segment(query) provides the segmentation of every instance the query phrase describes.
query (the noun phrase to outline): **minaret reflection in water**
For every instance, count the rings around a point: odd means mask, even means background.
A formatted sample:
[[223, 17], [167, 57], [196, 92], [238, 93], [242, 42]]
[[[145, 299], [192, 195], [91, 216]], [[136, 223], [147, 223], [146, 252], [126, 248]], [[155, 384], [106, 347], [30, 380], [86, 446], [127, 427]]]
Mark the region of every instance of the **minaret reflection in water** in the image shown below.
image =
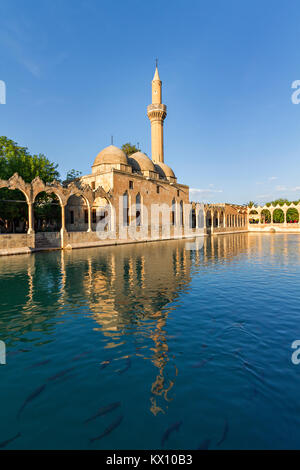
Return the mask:
[[[130, 357], [134, 357], [150, 361], [157, 369], [156, 377], [150, 387], [150, 409], [153, 414], [165, 411], [171, 398], [168, 393], [173, 389], [178, 372], [176, 365], [176, 357], [169, 349], [168, 343], [167, 324], [168, 317], [174, 308], [173, 303], [177, 301], [181, 291], [187, 289], [190, 282], [190, 276], [189, 271], [191, 263], [190, 252], [185, 250], [184, 243], [174, 241], [150, 246], [138, 245], [134, 247], [119, 247], [115, 250], [103, 250], [100, 257], [87, 260], [89, 267], [83, 282], [84, 288], [91, 298], [90, 307], [93, 317], [100, 327], [96, 327], [107, 339], [106, 348], [117, 348], [130, 341], [134, 336], [132, 352], [120, 357], [114, 357], [115, 361]], [[153, 342], [152, 346], [148, 344], [149, 339]], [[74, 253], [65, 255], [72, 257]], [[144, 367], [142, 362], [139, 367]]]
[[[3, 287], [2, 303], [12, 306], [1, 316], [1, 339], [5, 341], [9, 351], [19, 348], [21, 355], [24, 348], [49, 357], [50, 349], [54, 354], [51, 364], [58, 360], [56, 367], [61, 368], [75, 354], [74, 349], [80, 343], [82, 349], [89, 348], [91, 361], [97, 364], [106, 359], [111, 360], [111, 364], [104, 372], [111, 375], [115, 387], [127, 380], [131, 385], [135, 380], [140, 393], [140, 376], [144, 379], [141, 399], [149, 403], [150, 410], [155, 415], [168, 412], [169, 403], [176, 394], [176, 384], [182, 372], [181, 350], [177, 346], [182, 340], [182, 325], [187, 332], [186, 319], [178, 317], [180, 303], [190, 289], [192, 278], [199, 273], [204, 274], [211, 265], [230, 262], [236, 257], [252, 252], [252, 256], [260, 256], [261, 247], [255, 235], [239, 234], [205, 238], [203, 248], [199, 250], [186, 250], [186, 240], [156, 242], [121, 246], [46, 253], [3, 259], [0, 268], [0, 280]], [[57, 350], [60, 345], [56, 334], [58, 325], [65, 339], [64, 347]], [[7, 286], [12, 277], [16, 287], [12, 293]], [[69, 332], [70, 321], [76, 328]], [[94, 334], [90, 337], [91, 325]], [[90, 324], [87, 318], [92, 319]]]

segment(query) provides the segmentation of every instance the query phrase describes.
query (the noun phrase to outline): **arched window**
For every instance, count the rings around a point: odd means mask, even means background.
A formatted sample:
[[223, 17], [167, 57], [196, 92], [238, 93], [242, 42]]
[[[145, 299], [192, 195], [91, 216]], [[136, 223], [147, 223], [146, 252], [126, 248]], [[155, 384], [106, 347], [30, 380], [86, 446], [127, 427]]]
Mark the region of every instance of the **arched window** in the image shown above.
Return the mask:
[[176, 223], [176, 204], [175, 199], [173, 199], [172, 204], [171, 220], [171, 224], [174, 226]]
[[128, 226], [129, 224], [129, 205], [128, 194], [126, 190], [125, 193], [123, 195], [123, 226]]
[[141, 197], [139, 192], [136, 196], [136, 226], [140, 226], [141, 224]]
[[190, 228], [192, 228], [192, 229], [196, 228], [196, 213], [195, 208], [192, 208], [190, 212]]
[[182, 227], [184, 222], [183, 211], [183, 201], [180, 201], [180, 224]]

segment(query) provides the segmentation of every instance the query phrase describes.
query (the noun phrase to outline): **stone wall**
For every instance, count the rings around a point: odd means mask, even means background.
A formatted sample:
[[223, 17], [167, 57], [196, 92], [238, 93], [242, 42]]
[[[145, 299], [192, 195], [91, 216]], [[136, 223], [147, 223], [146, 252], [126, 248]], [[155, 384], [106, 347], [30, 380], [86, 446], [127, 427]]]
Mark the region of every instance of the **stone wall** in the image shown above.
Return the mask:
[[60, 232], [39, 232], [35, 233], [35, 249], [46, 249], [57, 248], [61, 248], [61, 237]]
[[0, 234], [0, 255], [4, 255], [24, 253], [29, 253], [33, 251], [35, 247], [35, 238], [33, 234]]

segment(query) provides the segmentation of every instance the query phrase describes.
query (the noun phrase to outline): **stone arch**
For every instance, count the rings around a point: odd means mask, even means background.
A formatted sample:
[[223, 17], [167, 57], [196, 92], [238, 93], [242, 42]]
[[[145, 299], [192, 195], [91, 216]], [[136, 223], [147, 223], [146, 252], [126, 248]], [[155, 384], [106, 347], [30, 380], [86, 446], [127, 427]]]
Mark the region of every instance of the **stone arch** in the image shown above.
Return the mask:
[[12, 189], [6, 186], [1, 185], [0, 190], [0, 233], [26, 233], [28, 229], [28, 200], [25, 193], [20, 188]]
[[275, 208], [273, 212], [273, 223], [284, 223], [285, 219], [285, 217], [284, 210], [281, 208]]
[[263, 209], [260, 213], [260, 221], [262, 224], [271, 223], [272, 219], [271, 211], [268, 209]]
[[65, 214], [65, 222], [67, 230], [71, 232], [77, 231], [78, 232], [83, 231], [87, 231], [89, 222], [89, 217], [90, 207], [89, 202], [84, 196], [81, 191], [74, 192], [72, 191], [68, 196], [66, 201]]
[[207, 209], [206, 214], [206, 227], [212, 227], [213, 219], [212, 211], [211, 209]]
[[191, 229], [195, 229], [196, 227], [196, 210], [195, 205], [192, 205], [191, 209], [190, 210], [189, 225]]
[[213, 213], [213, 227], [216, 227], [214, 228], [218, 227], [219, 223], [219, 214], [217, 210], [214, 210]]
[[25, 196], [26, 200], [28, 204], [31, 202], [31, 186], [29, 183], [25, 183], [25, 181], [17, 174], [19, 173], [15, 173], [14, 175], [7, 180], [0, 180], [0, 189], [2, 188], [6, 188], [12, 190], [20, 190]]
[[102, 192], [97, 194], [102, 194], [94, 198], [93, 204], [91, 210], [91, 220], [92, 230], [103, 231], [108, 232], [106, 231], [111, 231], [114, 227], [114, 218], [113, 207], [110, 201], [105, 197], [104, 198]]
[[289, 207], [289, 208], [286, 213], [286, 222], [289, 223], [299, 223], [299, 212], [297, 208], [295, 207]]
[[62, 224], [62, 206], [61, 201], [57, 195], [53, 192], [48, 191], [42, 191], [36, 194], [35, 194], [33, 202], [33, 226], [35, 232], [56, 232], [60, 231]]
[[254, 224], [259, 222], [259, 214], [257, 210], [255, 209], [251, 209], [249, 212], [249, 222], [250, 224]]
[[221, 212], [220, 210], [219, 219], [219, 225], [220, 227], [224, 227], [225, 215], [223, 209]]
[[65, 205], [67, 201], [66, 200], [66, 196], [64, 190], [64, 189], [60, 184], [59, 182], [54, 181], [50, 184], [46, 184], [39, 178], [41, 177], [36, 177], [31, 183], [31, 197], [33, 204], [38, 194], [44, 192], [48, 194], [55, 194], [57, 198], [58, 198], [61, 205]]
[[197, 228], [202, 229], [206, 228], [205, 227], [205, 210], [202, 204], [197, 204], [197, 213], [196, 211], [197, 217]]

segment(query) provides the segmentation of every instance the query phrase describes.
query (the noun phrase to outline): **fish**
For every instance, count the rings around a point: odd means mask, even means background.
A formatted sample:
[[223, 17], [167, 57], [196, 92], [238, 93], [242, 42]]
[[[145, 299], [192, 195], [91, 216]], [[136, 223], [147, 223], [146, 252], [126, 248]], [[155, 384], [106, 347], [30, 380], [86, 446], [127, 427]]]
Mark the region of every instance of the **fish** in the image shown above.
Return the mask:
[[21, 413], [24, 409], [28, 403], [29, 403], [42, 393], [45, 389], [46, 388], [46, 384], [43, 384], [43, 385], [39, 387], [27, 397], [20, 409], [17, 415], [18, 419], [20, 417]]
[[112, 431], [120, 425], [123, 419], [123, 417], [121, 414], [117, 419], [106, 428], [103, 432], [103, 433], [98, 436], [89, 439], [90, 443], [91, 443], [104, 437], [111, 433]]
[[48, 381], [52, 381], [57, 380], [57, 379], [65, 376], [68, 372], [72, 371], [75, 367], [71, 367], [73, 368], [70, 368], [63, 370], [48, 378]]
[[264, 383], [265, 381], [264, 372], [263, 370], [259, 370], [261, 369], [260, 366], [255, 366], [247, 361], [244, 360], [243, 363], [243, 368], [256, 377], [256, 379], [257, 379]]
[[106, 360], [108, 361], [104, 361], [101, 363], [100, 370], [101, 370], [105, 368], [109, 365], [111, 364], [112, 360], [110, 359]]
[[179, 429], [182, 424], [182, 421], [177, 421], [167, 429], [164, 433], [162, 437], [161, 444], [162, 448], [163, 447], [165, 443], [168, 439], [172, 432], [174, 432], [176, 429], [177, 433]]
[[204, 365], [213, 359], [213, 357], [209, 357], [211, 358], [204, 359], [197, 363], [192, 366], [192, 367], [197, 368], [203, 367]]
[[17, 439], [17, 438], [21, 437], [21, 433], [19, 432], [18, 434], [13, 437], [2, 442], [0, 442], [0, 448], [4, 448], [5, 447], [10, 443]]
[[14, 356], [20, 354], [21, 352], [25, 353], [23, 352], [30, 352], [30, 350], [22, 349], [18, 349], [20, 350], [11, 351], [7, 351], [6, 355], [9, 356], [13, 357]]
[[220, 440], [217, 444], [217, 446], [220, 446], [225, 440], [227, 436], [229, 429], [228, 422], [226, 418], [223, 432], [223, 434]]
[[198, 448], [196, 449], [199, 450], [208, 450], [210, 446], [211, 440], [212, 439], [204, 439], [200, 444]]
[[120, 406], [121, 404], [121, 402], [115, 402], [105, 406], [101, 407], [96, 414], [95, 414], [83, 422], [86, 423], [87, 423], [97, 418], [114, 410]]
[[128, 357], [126, 360], [126, 366], [122, 369], [117, 372], [120, 374], [121, 374], [127, 371], [131, 366], [131, 359]]
[[76, 361], [83, 357], [84, 357], [90, 353], [88, 351], [84, 351], [86, 352], [83, 352], [77, 355], [72, 358], [72, 361]]
[[28, 367], [28, 368], [32, 368], [41, 366], [46, 364], [50, 362], [50, 359], [46, 360], [35, 363]]

